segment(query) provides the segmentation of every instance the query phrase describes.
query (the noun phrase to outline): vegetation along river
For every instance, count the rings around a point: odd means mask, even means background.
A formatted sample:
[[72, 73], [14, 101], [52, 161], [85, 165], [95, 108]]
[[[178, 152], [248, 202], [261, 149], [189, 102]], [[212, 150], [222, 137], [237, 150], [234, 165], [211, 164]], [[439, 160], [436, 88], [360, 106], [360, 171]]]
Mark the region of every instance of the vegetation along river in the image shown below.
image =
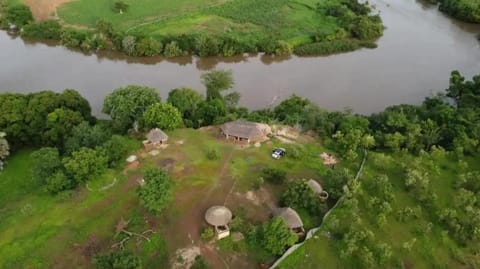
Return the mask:
[[261, 108], [277, 102], [294, 93], [310, 99], [326, 109], [340, 109], [348, 107], [359, 113], [368, 113], [380, 111], [386, 106], [403, 103], [420, 103], [425, 96], [434, 94], [433, 89], [446, 89], [450, 71], [457, 69], [468, 77], [480, 73], [480, 43], [477, 38], [480, 31], [480, 26], [457, 22], [440, 13], [435, 6], [412, 0], [391, 1], [373, 0], [387, 28], [376, 49], [364, 49], [354, 52], [326, 57], [301, 58], [293, 56], [286, 59], [277, 59], [264, 56], [251, 56], [227, 58], [186, 58], [167, 60], [160, 58], [137, 58], [125, 57], [111, 52], [97, 55], [86, 55], [58, 46], [41, 43], [34, 43], [11, 37], [4, 32], [0, 32], [0, 91], [30, 92], [45, 89], [60, 91], [66, 88], [76, 89], [90, 101], [96, 114], [100, 113], [103, 99], [112, 89], [130, 84], [138, 84], [158, 88], [164, 98], [172, 88], [187, 86], [203, 91], [200, 81], [201, 73], [212, 68], [231, 69], [236, 81], [235, 89], [242, 94], [241, 104], [250, 108]]

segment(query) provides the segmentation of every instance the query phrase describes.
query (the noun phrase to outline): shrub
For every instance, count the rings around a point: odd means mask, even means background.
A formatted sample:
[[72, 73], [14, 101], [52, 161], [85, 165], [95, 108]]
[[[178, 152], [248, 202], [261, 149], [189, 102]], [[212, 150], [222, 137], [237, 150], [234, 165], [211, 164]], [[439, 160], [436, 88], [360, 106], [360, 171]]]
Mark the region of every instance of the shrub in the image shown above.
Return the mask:
[[75, 186], [74, 185], [72, 181], [65, 176], [65, 174], [61, 171], [59, 171], [45, 179], [46, 183], [46, 190], [53, 194], [56, 194], [60, 192], [71, 188]]
[[73, 152], [71, 157], [64, 158], [63, 163], [67, 174], [71, 178], [77, 183], [84, 182], [91, 178], [99, 175], [103, 172], [106, 167], [106, 158], [99, 153], [95, 150], [87, 148], [82, 148], [77, 151]]
[[257, 240], [262, 249], [274, 255], [282, 255], [286, 248], [294, 244], [298, 239], [297, 235], [289, 230], [284, 220], [280, 217], [276, 217], [265, 223], [259, 228], [257, 234]]
[[253, 184], [253, 188], [256, 190], [260, 189], [261, 187], [264, 183], [264, 178], [262, 177], [258, 177], [254, 180]]
[[121, 14], [122, 14], [128, 10], [129, 6], [128, 4], [123, 1], [116, 1], [114, 4], [114, 9], [115, 11], [120, 13]]
[[212, 227], [208, 227], [206, 228], [202, 231], [201, 236], [202, 239], [207, 241], [213, 238], [215, 234], [214, 229]]
[[287, 42], [282, 40], [279, 41], [278, 40], [276, 46], [275, 51], [275, 55], [279, 56], [282, 55], [287, 55], [291, 54], [293, 50], [293, 46]]
[[206, 155], [208, 160], [215, 160], [219, 159], [220, 156], [219, 155], [218, 151], [215, 149], [210, 149], [208, 150]]
[[160, 54], [160, 53], [162, 49], [162, 44], [158, 41], [151, 37], [147, 37], [140, 40], [136, 45], [136, 53], [134, 53], [138, 56], [154, 56]]
[[208, 264], [204, 259], [202, 256], [198, 255], [197, 257], [196, 255], [194, 262], [190, 268], [191, 269], [209, 269], [211, 268]]
[[111, 268], [120, 269], [134, 269], [141, 268], [141, 262], [140, 258], [128, 251], [121, 251], [117, 252], [113, 252], [105, 255], [94, 255], [92, 262], [97, 269], [113, 269]]
[[60, 36], [61, 44], [69, 48], [79, 48], [80, 46], [86, 38], [86, 34], [85, 32], [74, 29], [69, 28], [62, 30], [62, 31]]
[[352, 40], [335, 40], [331, 41], [315, 43], [298, 46], [294, 48], [294, 53], [300, 56], [319, 55], [324, 55], [343, 52], [353, 51], [359, 48], [359, 43]]
[[219, 40], [214, 37], [202, 35], [202, 36], [197, 37], [195, 40], [195, 53], [199, 55], [198, 56], [202, 57], [209, 56], [215, 56], [219, 55], [219, 50], [220, 44]]
[[163, 55], [168, 58], [182, 56], [186, 53], [181, 49], [176, 41], [171, 41], [170, 43], [166, 44], [163, 53]]
[[7, 22], [13, 24], [19, 28], [21, 28], [25, 25], [33, 21], [33, 16], [31, 11], [29, 7], [25, 5], [21, 4], [17, 4], [6, 8], [6, 10], [5, 15], [4, 15]]
[[136, 37], [130, 35], [123, 37], [121, 44], [122, 42], [122, 51], [126, 53], [127, 55], [131, 55], [131, 56], [135, 55], [136, 51]]
[[276, 184], [281, 184], [285, 181], [286, 177], [286, 172], [282, 170], [274, 168], [265, 168], [262, 170], [262, 174], [263, 178], [269, 182]]
[[36, 23], [25, 25], [22, 32], [22, 36], [34, 38], [47, 39], [52, 39], [59, 40], [61, 35], [61, 25], [57, 22], [59, 21], [50, 20], [46, 20], [48, 21], [44, 21]]
[[353, 36], [361, 40], [373, 40], [379, 38], [383, 33], [384, 29], [380, 19], [376, 17], [360, 17], [355, 19], [351, 26], [350, 30]]

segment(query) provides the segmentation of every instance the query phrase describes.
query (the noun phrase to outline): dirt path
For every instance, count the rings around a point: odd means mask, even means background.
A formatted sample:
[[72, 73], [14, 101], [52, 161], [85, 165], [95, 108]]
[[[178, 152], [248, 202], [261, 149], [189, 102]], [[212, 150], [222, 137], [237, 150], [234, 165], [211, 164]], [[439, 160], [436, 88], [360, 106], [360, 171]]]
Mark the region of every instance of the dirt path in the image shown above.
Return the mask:
[[24, 0], [24, 3], [28, 6], [29, 6], [32, 12], [35, 19], [38, 20], [45, 20], [50, 18], [55, 14], [57, 7], [67, 2], [72, 1], [70, 0]]

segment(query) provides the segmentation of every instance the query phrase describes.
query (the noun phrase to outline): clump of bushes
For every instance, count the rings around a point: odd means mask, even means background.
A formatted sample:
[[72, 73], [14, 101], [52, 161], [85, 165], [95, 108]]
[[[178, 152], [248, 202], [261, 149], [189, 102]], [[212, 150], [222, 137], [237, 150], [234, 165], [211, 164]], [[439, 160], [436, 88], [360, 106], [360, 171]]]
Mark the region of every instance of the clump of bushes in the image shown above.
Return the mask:
[[18, 5], [13, 5], [6, 8], [4, 16], [4, 21], [2, 27], [5, 27], [9, 25], [7, 24], [12, 24], [19, 28], [19, 29], [31, 22], [33, 21], [33, 16], [31, 10], [26, 5], [20, 4], [16, 4]]
[[201, 236], [202, 239], [207, 241], [213, 238], [215, 234], [214, 229], [212, 227], [208, 227], [206, 228], [202, 231]]
[[50, 20], [25, 25], [22, 32], [22, 36], [33, 38], [48, 39], [52, 39], [59, 40], [61, 36], [61, 26], [58, 21]]
[[274, 168], [265, 168], [263, 169], [262, 170], [262, 177], [267, 181], [276, 184], [282, 184], [286, 179], [286, 171]]
[[354, 51], [360, 47], [359, 43], [352, 40], [335, 40], [333, 41], [321, 42], [309, 44], [301, 45], [294, 48], [294, 53], [300, 56], [324, 55], [343, 52]]

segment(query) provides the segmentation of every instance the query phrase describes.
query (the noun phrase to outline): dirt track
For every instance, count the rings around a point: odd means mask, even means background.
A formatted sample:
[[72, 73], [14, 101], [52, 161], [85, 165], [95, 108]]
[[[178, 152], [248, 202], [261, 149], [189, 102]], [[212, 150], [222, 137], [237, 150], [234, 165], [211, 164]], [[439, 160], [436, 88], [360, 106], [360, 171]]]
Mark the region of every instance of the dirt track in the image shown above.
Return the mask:
[[30, 7], [34, 17], [37, 20], [43, 20], [51, 18], [51, 16], [56, 13], [55, 12], [56, 8], [65, 3], [72, 0], [24, 0], [25, 4], [29, 6]]

